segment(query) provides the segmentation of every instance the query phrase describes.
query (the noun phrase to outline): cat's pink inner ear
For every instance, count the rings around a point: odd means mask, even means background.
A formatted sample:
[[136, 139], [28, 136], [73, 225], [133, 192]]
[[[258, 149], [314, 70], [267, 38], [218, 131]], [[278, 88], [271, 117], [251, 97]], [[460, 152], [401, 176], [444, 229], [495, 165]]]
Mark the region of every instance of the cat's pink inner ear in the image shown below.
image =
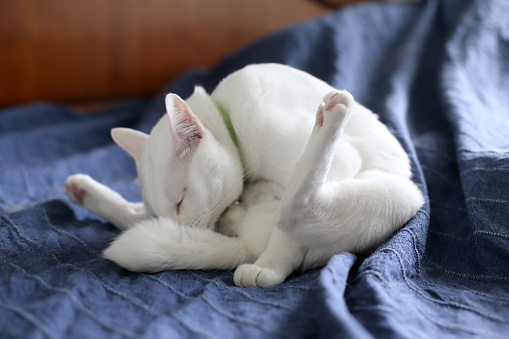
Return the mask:
[[199, 143], [202, 137], [202, 130], [198, 118], [194, 115], [189, 107], [184, 100], [182, 100], [177, 94], [168, 94], [165, 101], [167, 112], [170, 122], [176, 152], [181, 152], [190, 147], [196, 147]]
[[147, 139], [148, 139], [148, 135], [142, 132], [127, 128], [113, 128], [111, 131], [111, 135], [116, 144], [122, 148], [128, 153], [137, 161], [139, 161], [144, 147]]

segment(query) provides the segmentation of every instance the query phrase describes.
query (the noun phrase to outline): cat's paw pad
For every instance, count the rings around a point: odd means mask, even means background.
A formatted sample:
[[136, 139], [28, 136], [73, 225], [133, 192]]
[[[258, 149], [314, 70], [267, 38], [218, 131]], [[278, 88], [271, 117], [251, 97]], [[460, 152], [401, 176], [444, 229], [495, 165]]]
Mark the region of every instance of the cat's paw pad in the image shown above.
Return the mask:
[[352, 95], [347, 91], [341, 90], [333, 90], [327, 94], [323, 99], [324, 104], [325, 108], [326, 111], [330, 111], [333, 107], [339, 104], [341, 104], [349, 108], [353, 105], [354, 101], [354, 99]]
[[268, 268], [263, 268], [258, 266], [254, 264], [243, 264], [236, 269], [234, 276], [234, 282], [236, 286], [243, 287], [269, 287], [277, 285], [281, 283], [286, 279], [284, 277], [273, 270]]
[[319, 105], [316, 115], [315, 125], [319, 126], [323, 126], [324, 116], [325, 104], [323, 103]]
[[65, 192], [73, 202], [82, 205], [84, 204], [84, 200], [87, 193], [87, 189], [90, 184], [89, 181], [92, 180], [88, 175], [78, 174], [70, 176], [66, 179], [65, 184]]
[[350, 109], [354, 102], [353, 96], [347, 91], [331, 90], [323, 99], [323, 103], [319, 106], [316, 117], [316, 125], [323, 126], [325, 120], [326, 124], [337, 126], [342, 126], [348, 117]]

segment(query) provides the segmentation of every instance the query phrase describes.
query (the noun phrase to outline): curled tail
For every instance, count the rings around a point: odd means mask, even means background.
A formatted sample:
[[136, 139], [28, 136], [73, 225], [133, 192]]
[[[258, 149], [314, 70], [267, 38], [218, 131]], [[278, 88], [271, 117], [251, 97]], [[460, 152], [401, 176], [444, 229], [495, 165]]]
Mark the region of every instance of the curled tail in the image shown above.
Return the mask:
[[161, 217], [143, 221], [123, 233], [110, 244], [103, 254], [104, 257], [131, 271], [144, 272], [157, 272], [165, 270], [186, 269], [231, 269], [254, 259], [247, 251], [241, 238], [231, 238], [207, 229], [201, 229], [183, 226], [170, 219]]

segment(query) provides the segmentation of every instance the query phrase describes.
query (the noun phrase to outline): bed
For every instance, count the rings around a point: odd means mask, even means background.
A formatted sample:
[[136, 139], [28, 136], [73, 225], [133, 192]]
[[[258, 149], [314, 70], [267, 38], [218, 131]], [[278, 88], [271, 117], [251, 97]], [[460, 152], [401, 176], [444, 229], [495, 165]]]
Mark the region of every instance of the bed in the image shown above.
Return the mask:
[[[130, 96], [84, 116], [70, 105], [40, 102], [5, 107], [0, 114], [0, 336], [7, 338], [270, 338], [345, 337], [496, 338], [509, 336], [509, 27], [509, 3], [505, 0], [430, 0], [412, 3], [369, 3], [349, 6], [280, 30], [229, 54], [214, 66], [189, 69], [161, 87], [156, 96]], [[110, 224], [70, 202], [64, 193], [64, 179], [72, 173], [85, 173], [116, 190], [130, 200], [139, 200], [133, 161], [111, 141], [108, 130], [119, 125], [148, 131], [164, 112], [164, 95], [172, 91], [186, 98], [198, 83], [210, 91], [224, 76], [250, 63], [279, 62], [307, 71], [338, 88], [348, 89], [359, 102], [375, 111], [403, 145], [412, 161], [413, 178], [426, 197], [426, 204], [411, 221], [368, 256], [339, 253], [323, 268], [292, 275], [284, 284], [270, 288], [235, 288], [232, 271], [167, 271], [155, 274], [131, 273], [102, 258], [100, 253], [119, 232]]]

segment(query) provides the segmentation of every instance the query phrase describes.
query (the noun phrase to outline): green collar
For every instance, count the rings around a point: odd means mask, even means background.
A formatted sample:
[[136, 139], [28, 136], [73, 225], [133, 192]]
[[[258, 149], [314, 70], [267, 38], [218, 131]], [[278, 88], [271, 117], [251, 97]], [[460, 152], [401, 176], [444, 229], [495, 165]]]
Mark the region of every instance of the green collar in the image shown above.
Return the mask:
[[233, 142], [237, 150], [242, 164], [245, 169], [245, 161], [243, 153], [241, 149], [240, 148], [236, 133], [235, 132], [230, 118], [229, 115], [223, 105], [216, 100], [214, 100], [214, 102], [219, 111], [222, 118], [228, 131]]

